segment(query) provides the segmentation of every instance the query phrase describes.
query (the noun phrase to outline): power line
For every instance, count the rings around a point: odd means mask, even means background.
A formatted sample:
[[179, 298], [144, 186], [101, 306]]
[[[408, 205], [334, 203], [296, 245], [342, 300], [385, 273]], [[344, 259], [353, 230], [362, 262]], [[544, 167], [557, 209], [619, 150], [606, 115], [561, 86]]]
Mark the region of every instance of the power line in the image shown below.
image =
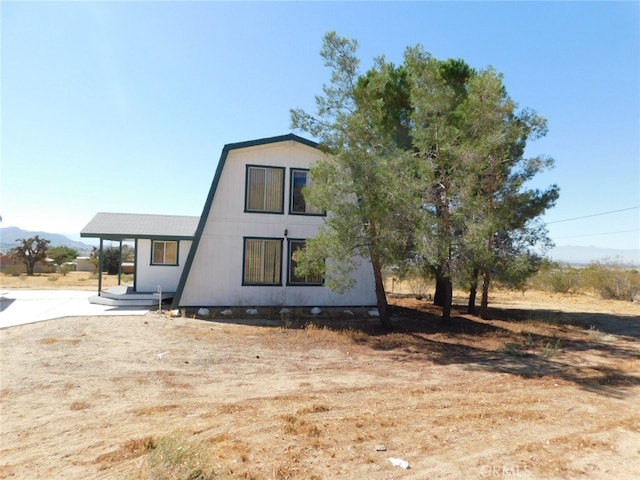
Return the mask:
[[595, 236], [606, 235], [615, 234], [626, 233], [639, 232], [640, 230], [640, 229], [632, 229], [634, 230], [617, 231], [611, 232], [607, 232], [588, 234], [573, 235], [567, 236], [558, 237], [554, 237], [554, 239], [562, 239], [567, 238], [586, 237]]
[[559, 223], [587, 218], [611, 214], [626, 211], [632, 210], [640, 208], [640, 206], [633, 206], [635, 207], [631, 207], [623, 209], [605, 212], [594, 214], [566, 219], [556, 221], [546, 222], [547, 225], [555, 223]]

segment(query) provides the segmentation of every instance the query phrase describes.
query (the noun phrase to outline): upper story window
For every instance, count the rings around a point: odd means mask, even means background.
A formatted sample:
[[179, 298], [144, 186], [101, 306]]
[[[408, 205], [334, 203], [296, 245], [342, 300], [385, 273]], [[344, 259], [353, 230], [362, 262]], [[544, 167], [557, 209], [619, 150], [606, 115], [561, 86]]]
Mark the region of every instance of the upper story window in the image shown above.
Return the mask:
[[280, 214], [284, 212], [283, 204], [284, 190], [284, 168], [278, 167], [272, 167], [254, 166], [248, 165], [246, 172], [245, 212], [270, 213]]
[[303, 194], [303, 188], [306, 186], [311, 185], [311, 180], [309, 174], [309, 170], [301, 169], [291, 169], [290, 202], [290, 213], [299, 214], [303, 214], [322, 215], [324, 212], [306, 201]]
[[152, 241], [152, 258], [151, 265], [178, 265], [178, 241]]

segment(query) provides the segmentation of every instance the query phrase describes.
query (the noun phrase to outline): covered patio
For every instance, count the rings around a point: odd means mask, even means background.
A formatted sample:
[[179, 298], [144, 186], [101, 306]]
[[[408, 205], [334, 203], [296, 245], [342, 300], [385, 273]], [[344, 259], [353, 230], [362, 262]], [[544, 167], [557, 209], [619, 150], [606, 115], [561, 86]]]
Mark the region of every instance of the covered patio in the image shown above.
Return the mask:
[[[98, 260], [98, 294], [88, 300], [92, 303], [117, 306], [152, 306], [174, 296], [179, 278], [198, 225], [199, 217], [188, 216], [107, 213], [99, 212], [80, 232], [81, 238], [99, 238]], [[104, 259], [105, 241], [117, 243], [119, 252], [118, 271], [118, 287], [102, 290], [102, 276], [104, 272]], [[122, 257], [123, 245], [128, 242], [134, 243], [133, 285], [122, 285]]]

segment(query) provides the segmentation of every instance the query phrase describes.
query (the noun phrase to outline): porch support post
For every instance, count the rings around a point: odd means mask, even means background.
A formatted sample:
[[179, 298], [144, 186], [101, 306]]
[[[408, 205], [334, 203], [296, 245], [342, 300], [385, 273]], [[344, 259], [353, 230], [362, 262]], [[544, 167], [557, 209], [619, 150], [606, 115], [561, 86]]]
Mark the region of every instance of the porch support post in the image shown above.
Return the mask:
[[118, 271], [118, 286], [122, 285], [121, 284], [122, 264], [122, 239], [120, 239], [119, 246], [119, 252]]
[[133, 272], [134, 276], [133, 287], [134, 292], [137, 292], [137, 280], [138, 276], [137, 274], [138, 258], [137, 260], [138, 254], [138, 239], [137, 236], [134, 240], [134, 265]]
[[103, 238], [100, 238], [99, 250], [98, 265], [98, 296], [101, 296], [102, 283], [103, 261]]

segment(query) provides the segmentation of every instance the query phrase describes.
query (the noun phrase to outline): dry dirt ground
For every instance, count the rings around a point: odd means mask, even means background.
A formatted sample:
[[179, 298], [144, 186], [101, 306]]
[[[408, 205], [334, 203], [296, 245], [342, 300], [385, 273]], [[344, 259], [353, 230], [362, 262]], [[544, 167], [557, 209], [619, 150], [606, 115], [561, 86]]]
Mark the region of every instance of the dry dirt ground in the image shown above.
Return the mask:
[[[476, 478], [585, 479], [640, 479], [640, 305], [630, 303], [597, 301], [587, 296], [564, 297], [528, 292], [524, 295], [503, 293], [494, 296], [492, 320], [481, 320], [458, 309], [450, 323], [443, 323], [429, 301], [411, 298], [391, 299], [395, 331], [382, 333], [371, 320], [325, 318], [327, 314], [303, 319], [301, 328], [249, 325], [247, 321], [169, 317], [155, 312], [142, 317], [98, 317], [66, 318], [0, 330], [1, 406], [0, 479], [111, 479], [200, 478], [155, 475], [148, 462], [158, 442], [171, 438], [186, 450], [196, 445], [202, 462], [210, 465], [226, 479], [472, 479]], [[408, 470], [391, 464], [389, 457], [408, 461]]]

